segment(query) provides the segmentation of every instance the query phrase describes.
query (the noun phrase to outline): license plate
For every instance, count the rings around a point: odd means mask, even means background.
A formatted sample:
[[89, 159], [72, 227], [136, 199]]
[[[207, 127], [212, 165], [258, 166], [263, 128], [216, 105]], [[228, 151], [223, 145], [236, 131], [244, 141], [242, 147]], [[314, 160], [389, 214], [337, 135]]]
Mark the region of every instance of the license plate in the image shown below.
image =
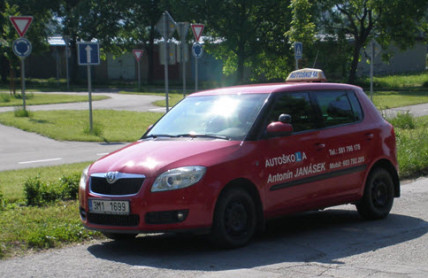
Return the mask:
[[130, 211], [129, 206], [129, 201], [122, 201], [104, 200], [90, 199], [89, 202], [89, 210], [91, 213], [104, 214], [128, 215], [129, 215]]

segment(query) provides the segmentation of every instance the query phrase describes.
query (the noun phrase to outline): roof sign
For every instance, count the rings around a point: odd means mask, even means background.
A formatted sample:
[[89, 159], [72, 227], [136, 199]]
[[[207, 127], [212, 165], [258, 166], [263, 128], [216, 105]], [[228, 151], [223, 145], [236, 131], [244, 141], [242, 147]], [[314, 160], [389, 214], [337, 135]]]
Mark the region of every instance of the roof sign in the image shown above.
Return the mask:
[[322, 82], [327, 80], [325, 76], [323, 71], [319, 69], [305, 68], [306, 69], [297, 70], [290, 73], [286, 80], [288, 82], [306, 82], [315, 81]]
[[191, 24], [191, 26], [196, 42], [199, 42], [199, 40], [203, 31], [204, 27], [204, 25], [202, 24]]
[[32, 22], [33, 18], [32, 16], [10, 16], [9, 18], [11, 22], [15, 28], [18, 33], [20, 37], [23, 37], [27, 31]]

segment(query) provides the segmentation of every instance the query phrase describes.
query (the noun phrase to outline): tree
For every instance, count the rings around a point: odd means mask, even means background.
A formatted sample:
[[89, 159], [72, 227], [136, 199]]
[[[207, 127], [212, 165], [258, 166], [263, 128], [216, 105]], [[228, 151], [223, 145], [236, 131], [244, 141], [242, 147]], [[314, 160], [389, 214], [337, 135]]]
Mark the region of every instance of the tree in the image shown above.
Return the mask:
[[46, 41], [47, 35], [46, 23], [50, 22], [52, 15], [51, 11], [57, 7], [59, 1], [51, 0], [7, 0], [5, 1], [0, 1], [0, 35], [7, 43], [2, 44], [0, 47], [0, 57], [2, 81], [5, 81], [9, 73], [13, 74], [18, 60], [11, 50], [12, 42], [19, 37], [9, 20], [9, 16], [27, 15], [31, 15], [34, 19], [30, 27], [25, 36], [28, 38], [32, 45], [32, 52], [36, 54], [47, 49], [48, 46]]
[[319, 9], [318, 20], [319, 32], [324, 35], [330, 35], [334, 37], [338, 40], [348, 40], [352, 45], [352, 51], [349, 55], [351, 61], [349, 70], [348, 79], [348, 83], [355, 83], [356, 73], [361, 51], [372, 39], [376, 39], [385, 50], [393, 41], [402, 49], [412, 46], [420, 33], [428, 31], [423, 19], [428, 7], [428, 1], [424, 0], [415, 0], [411, 1], [403, 0], [325, 0], [315, 2]]

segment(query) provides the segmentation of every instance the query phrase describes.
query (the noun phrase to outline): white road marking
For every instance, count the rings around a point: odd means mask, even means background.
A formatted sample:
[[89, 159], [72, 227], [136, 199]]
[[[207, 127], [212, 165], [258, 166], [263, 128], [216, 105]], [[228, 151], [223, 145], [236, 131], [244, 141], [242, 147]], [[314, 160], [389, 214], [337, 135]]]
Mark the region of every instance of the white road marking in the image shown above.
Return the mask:
[[37, 160], [30, 161], [18, 162], [18, 164], [24, 164], [39, 163], [54, 161], [62, 160], [62, 158], [53, 158], [49, 159]]
[[99, 156], [103, 156], [109, 154], [108, 152], [104, 153], [98, 153], [95, 155]]

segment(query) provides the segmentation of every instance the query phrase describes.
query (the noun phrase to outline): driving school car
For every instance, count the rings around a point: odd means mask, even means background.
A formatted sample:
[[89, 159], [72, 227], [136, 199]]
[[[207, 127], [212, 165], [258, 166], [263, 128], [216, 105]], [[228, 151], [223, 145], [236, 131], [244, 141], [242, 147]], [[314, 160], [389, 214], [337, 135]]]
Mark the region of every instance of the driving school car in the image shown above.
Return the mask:
[[390, 212], [394, 198], [400, 195], [395, 135], [392, 125], [383, 119], [361, 88], [345, 84], [327, 83], [322, 70], [306, 69], [291, 73], [286, 83], [239, 86], [203, 91], [189, 95], [167, 113], [137, 141], [98, 160], [83, 171], [79, 187], [80, 215], [84, 225], [90, 229], [99, 230], [112, 239], [135, 237], [138, 233], [169, 232], [195, 232], [208, 233], [214, 242], [225, 247], [236, 247], [246, 245], [256, 232], [262, 230], [267, 220], [283, 215], [353, 202], [363, 218], [378, 219], [386, 217]]

